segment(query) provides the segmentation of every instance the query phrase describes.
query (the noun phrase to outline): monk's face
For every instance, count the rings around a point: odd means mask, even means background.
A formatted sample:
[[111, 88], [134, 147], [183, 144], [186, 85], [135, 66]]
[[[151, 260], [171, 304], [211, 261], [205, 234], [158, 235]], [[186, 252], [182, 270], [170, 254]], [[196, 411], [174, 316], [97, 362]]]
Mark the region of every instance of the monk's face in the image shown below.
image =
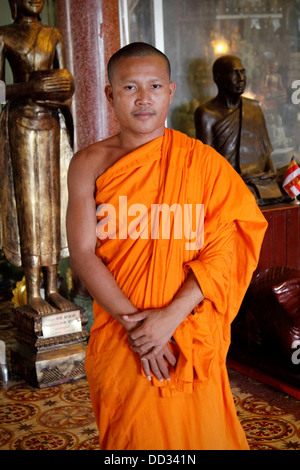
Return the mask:
[[108, 99], [113, 105], [116, 116], [121, 126], [121, 130], [134, 134], [145, 135], [151, 139], [163, 135], [164, 131], [166, 117], [175, 92], [175, 83], [170, 81], [168, 68], [163, 58], [157, 55], [143, 57], [121, 58], [115, 66], [113, 73], [111, 85], [106, 88], [106, 95]]

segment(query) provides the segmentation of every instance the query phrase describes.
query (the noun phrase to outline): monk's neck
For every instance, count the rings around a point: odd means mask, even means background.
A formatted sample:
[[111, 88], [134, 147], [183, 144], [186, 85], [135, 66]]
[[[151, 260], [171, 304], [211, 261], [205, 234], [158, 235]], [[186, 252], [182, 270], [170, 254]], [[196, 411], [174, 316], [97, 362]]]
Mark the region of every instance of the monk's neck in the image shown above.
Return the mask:
[[155, 139], [163, 136], [165, 131], [165, 127], [152, 133], [140, 134], [130, 134], [121, 131], [118, 135], [120, 147], [127, 151], [129, 153], [142, 146], [150, 142]]

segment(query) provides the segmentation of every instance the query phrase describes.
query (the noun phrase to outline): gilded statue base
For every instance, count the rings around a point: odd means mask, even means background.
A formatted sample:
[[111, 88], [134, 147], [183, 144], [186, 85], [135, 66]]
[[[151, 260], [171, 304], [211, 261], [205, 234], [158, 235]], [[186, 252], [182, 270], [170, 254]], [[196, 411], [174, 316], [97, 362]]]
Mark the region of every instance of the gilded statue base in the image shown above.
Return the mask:
[[88, 322], [84, 309], [74, 304], [74, 310], [68, 311], [57, 311], [53, 313], [42, 315], [36, 313], [29, 306], [16, 307], [12, 309], [12, 321], [17, 329], [15, 345], [11, 348], [11, 366], [13, 371], [35, 387], [42, 388], [64, 383], [85, 377], [84, 363], [87, 345], [88, 332], [83, 327]]

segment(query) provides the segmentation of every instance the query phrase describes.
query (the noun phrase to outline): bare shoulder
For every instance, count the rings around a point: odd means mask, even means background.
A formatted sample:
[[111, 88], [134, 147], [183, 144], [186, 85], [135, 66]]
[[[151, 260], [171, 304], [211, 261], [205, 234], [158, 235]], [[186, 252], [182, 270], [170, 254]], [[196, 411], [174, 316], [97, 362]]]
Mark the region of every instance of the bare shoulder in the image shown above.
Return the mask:
[[118, 136], [114, 136], [107, 139], [92, 144], [87, 147], [80, 150], [75, 154], [71, 160], [69, 170], [69, 176], [72, 178], [80, 178], [81, 181], [86, 181], [95, 183], [96, 179], [110, 167], [118, 158], [120, 150], [118, 143]]
[[86, 180], [96, 180], [98, 171], [99, 171], [105, 159], [105, 153], [102, 142], [97, 142], [87, 147], [82, 149], [75, 153], [71, 160], [69, 167], [69, 177], [75, 180], [79, 177], [83, 183]]

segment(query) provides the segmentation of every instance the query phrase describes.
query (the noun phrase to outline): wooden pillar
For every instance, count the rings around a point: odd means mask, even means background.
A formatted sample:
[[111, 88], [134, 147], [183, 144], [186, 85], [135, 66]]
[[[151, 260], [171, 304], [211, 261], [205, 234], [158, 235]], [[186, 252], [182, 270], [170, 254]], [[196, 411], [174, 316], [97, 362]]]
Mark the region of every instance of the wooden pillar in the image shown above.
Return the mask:
[[90, 0], [86, 1], [78, 0], [57, 0], [56, 4], [57, 12], [57, 25], [64, 38], [67, 58], [67, 64], [75, 79], [75, 92], [72, 104], [72, 110], [75, 132], [74, 141], [75, 151], [118, 132], [118, 126], [112, 110], [105, 97], [104, 90], [107, 80], [106, 65], [111, 55], [120, 48], [118, 0]]

